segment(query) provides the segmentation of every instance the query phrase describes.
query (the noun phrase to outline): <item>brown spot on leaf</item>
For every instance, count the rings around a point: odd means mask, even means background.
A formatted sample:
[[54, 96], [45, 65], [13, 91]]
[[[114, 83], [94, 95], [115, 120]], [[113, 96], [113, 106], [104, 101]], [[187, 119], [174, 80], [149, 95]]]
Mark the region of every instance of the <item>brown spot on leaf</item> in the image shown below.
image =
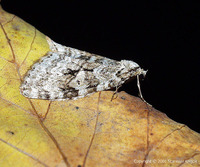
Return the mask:
[[121, 96], [121, 99], [125, 100], [126, 98], [123, 96]]
[[12, 24], [14, 25], [12, 25], [14, 30], [17, 31], [21, 30], [20, 29], [20, 26], [18, 25]]
[[12, 131], [5, 131], [8, 133], [12, 135], [16, 134]]

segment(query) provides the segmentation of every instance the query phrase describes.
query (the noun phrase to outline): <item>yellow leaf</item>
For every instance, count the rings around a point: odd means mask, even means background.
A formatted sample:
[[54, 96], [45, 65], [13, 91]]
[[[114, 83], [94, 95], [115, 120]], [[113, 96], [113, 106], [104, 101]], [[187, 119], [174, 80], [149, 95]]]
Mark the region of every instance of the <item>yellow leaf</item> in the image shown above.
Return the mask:
[[24, 76], [31, 66], [49, 51], [49, 47], [46, 40], [46, 36], [27, 23], [14, 15], [7, 13], [0, 6], [0, 167], [31, 167], [35, 166], [62, 167], [104, 167], [110, 166], [114, 167], [147, 166], [200, 166], [200, 135], [182, 124], [177, 123], [171, 120], [164, 114], [151, 107], [136, 97], [131, 96], [123, 92], [118, 93], [118, 97], [111, 102], [112, 91], [99, 92], [87, 97], [74, 101], [60, 101], [34, 100], [26, 98], [20, 94], [19, 88]]

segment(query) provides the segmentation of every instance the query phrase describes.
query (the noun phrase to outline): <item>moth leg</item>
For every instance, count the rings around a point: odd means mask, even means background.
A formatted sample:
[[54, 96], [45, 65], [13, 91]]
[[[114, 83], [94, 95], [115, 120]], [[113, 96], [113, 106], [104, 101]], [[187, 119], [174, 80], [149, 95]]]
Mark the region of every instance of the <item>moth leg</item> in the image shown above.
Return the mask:
[[142, 100], [143, 101], [150, 106], [153, 106], [151, 105], [147, 102], [146, 101], [143, 97], [140, 85], [139, 79], [139, 75], [137, 75], [137, 85], [139, 92], [139, 96]]
[[122, 86], [120, 85], [118, 86], [117, 86], [115, 91], [112, 96], [111, 101], [117, 98], [118, 97], [117, 92], [118, 94], [118, 89]]

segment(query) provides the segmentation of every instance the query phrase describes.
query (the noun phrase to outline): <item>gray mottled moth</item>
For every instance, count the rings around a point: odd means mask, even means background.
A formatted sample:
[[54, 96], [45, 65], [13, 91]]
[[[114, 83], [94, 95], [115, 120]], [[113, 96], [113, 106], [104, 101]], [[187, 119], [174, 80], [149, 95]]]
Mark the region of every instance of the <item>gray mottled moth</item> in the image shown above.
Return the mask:
[[47, 40], [50, 46], [51, 51], [41, 58], [39, 62], [35, 63], [32, 67], [27, 73], [21, 85], [20, 90], [21, 94], [28, 98], [41, 99], [56, 100], [73, 99], [73, 100], [84, 97], [95, 92], [107, 90], [112, 88], [116, 88], [120, 87], [123, 83], [131, 78], [141, 75], [145, 75], [146, 73], [138, 64], [132, 61], [124, 60], [118, 61], [76, 49], [60, 45], [48, 38]]

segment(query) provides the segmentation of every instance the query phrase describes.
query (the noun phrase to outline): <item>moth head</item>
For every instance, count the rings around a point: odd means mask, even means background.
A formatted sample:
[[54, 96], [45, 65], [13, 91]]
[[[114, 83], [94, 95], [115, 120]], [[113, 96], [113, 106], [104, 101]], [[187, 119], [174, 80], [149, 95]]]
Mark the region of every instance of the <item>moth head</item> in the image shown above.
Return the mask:
[[145, 76], [147, 71], [144, 71], [143, 68], [142, 70], [138, 64], [132, 61], [126, 60], [121, 60], [120, 64], [120, 68], [118, 72], [121, 77], [123, 78], [127, 78], [127, 79], [131, 77], [138, 76], [136, 75], [141, 75], [141, 74]]

